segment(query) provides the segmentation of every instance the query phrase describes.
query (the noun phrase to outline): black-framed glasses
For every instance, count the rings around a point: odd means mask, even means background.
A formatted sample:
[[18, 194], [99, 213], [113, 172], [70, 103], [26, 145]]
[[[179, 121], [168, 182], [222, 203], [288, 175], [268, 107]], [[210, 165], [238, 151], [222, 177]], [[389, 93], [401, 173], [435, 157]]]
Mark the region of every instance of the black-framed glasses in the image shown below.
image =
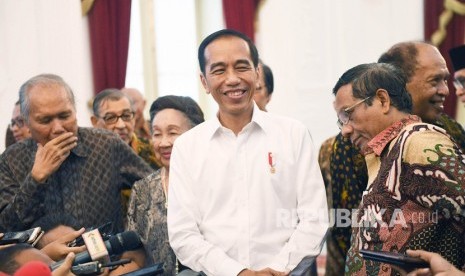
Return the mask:
[[373, 96], [370, 96], [363, 99], [351, 106], [344, 109], [337, 114], [338, 119], [337, 121], [337, 125], [339, 128], [340, 129], [350, 121], [350, 116], [354, 109], [359, 105], [363, 103]]
[[10, 128], [14, 128], [12, 127], [16, 126], [19, 128], [22, 128], [25, 124], [24, 119], [21, 117], [17, 117], [13, 119], [11, 119], [11, 121], [9, 125]]
[[453, 80], [454, 87], [457, 89], [464, 89], [465, 87], [465, 78], [463, 77], [458, 77]]
[[134, 118], [135, 112], [124, 112], [120, 115], [113, 114], [111, 113], [107, 114], [103, 117], [100, 117], [104, 120], [105, 124], [115, 124], [118, 120], [120, 117], [124, 122], [128, 122], [130, 121]]

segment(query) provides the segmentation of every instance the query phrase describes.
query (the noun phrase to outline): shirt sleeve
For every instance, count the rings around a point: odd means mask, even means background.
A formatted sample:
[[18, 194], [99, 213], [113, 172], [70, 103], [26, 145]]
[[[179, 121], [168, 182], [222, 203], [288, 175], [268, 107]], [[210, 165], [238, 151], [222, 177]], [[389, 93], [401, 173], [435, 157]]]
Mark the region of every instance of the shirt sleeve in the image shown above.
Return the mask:
[[[41, 184], [33, 180], [29, 168], [29, 172], [23, 181], [17, 180], [13, 173], [14, 169], [10, 167], [9, 161], [20, 158], [12, 156], [11, 151], [3, 154], [0, 158], [0, 194], [2, 195], [0, 198], [0, 231], [18, 231], [26, 228], [32, 223], [34, 219], [43, 215], [44, 211], [44, 193], [40, 186], [43, 185], [47, 185], [47, 183]], [[28, 169], [26, 168], [18, 168], [21, 169]]]
[[465, 160], [463, 154], [451, 140], [447, 135], [436, 131], [423, 131], [414, 134], [407, 140], [403, 157], [402, 172], [401, 176], [404, 195], [415, 200], [418, 204], [437, 212], [446, 218], [453, 218], [458, 221], [465, 222], [465, 173]]
[[278, 271], [289, 271], [295, 268], [305, 257], [318, 256], [324, 243], [326, 233], [329, 225], [328, 218], [327, 204], [325, 188], [320, 169], [318, 164], [316, 152], [309, 132], [306, 130], [300, 143], [296, 145], [296, 170], [297, 204], [296, 209], [298, 218], [298, 222], [294, 231], [285, 245], [275, 259], [271, 267]]
[[189, 175], [189, 151], [182, 151], [178, 149], [175, 142], [172, 153], [170, 163], [170, 180], [168, 200], [168, 231], [170, 244], [179, 260], [184, 265], [198, 272], [202, 271], [208, 275], [236, 275], [246, 267], [231, 258], [222, 250], [204, 239], [198, 226], [201, 220], [200, 214], [198, 211]]
[[132, 187], [135, 182], [147, 176], [151, 173], [153, 173], [153, 169], [140, 157], [132, 150], [132, 148], [117, 137], [116, 137], [114, 142], [115, 148], [115, 156], [116, 154], [115, 162], [119, 161], [118, 165], [120, 173], [121, 178], [122, 178], [121, 182], [124, 187]]

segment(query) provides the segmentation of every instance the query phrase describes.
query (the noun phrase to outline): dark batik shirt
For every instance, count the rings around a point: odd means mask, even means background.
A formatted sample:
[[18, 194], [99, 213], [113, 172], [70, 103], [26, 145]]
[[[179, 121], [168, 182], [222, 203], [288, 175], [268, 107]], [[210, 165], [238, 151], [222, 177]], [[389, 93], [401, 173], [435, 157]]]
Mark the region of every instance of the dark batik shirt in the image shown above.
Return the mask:
[[[345, 138], [339, 133], [334, 141], [330, 158], [330, 177], [331, 181], [330, 185], [331, 192], [330, 207], [335, 209], [339, 208], [351, 210], [358, 208], [363, 192], [367, 186], [368, 178], [365, 160], [356, 147], [353, 146], [348, 138]], [[344, 227], [331, 227], [328, 234], [335, 242], [332, 247], [328, 247], [327, 258], [327, 263], [333, 264], [337, 262], [334, 258], [341, 260], [345, 260], [350, 245], [351, 231], [351, 225]], [[465, 130], [454, 120], [445, 114], [441, 114], [435, 124], [445, 129], [458, 146], [465, 152]], [[344, 265], [332, 266], [332, 267], [326, 271], [328, 275], [344, 275]]]
[[351, 246], [348, 252], [345, 271], [347, 275], [394, 275], [393, 268], [386, 264], [364, 260], [358, 250], [363, 249], [404, 253], [408, 249], [420, 249], [438, 253], [454, 265], [460, 268], [465, 264], [465, 237], [465, 156], [442, 128], [429, 124], [421, 123], [419, 117], [412, 115], [393, 124], [374, 137], [367, 145], [371, 151], [365, 155], [369, 177], [368, 185], [365, 190], [355, 219], [352, 223], [352, 230]]
[[77, 146], [59, 168], [42, 184], [32, 180], [31, 173], [37, 149], [37, 143], [29, 138], [10, 147], [0, 156], [0, 231], [8, 231], [26, 229], [37, 219], [52, 212], [62, 212], [74, 216], [83, 227], [98, 226], [109, 221], [113, 221], [114, 231], [119, 231], [123, 229], [123, 216], [120, 192], [123, 187], [131, 187], [134, 182], [150, 174], [152, 170], [133, 150], [116, 135], [108, 131], [100, 129], [79, 128]]

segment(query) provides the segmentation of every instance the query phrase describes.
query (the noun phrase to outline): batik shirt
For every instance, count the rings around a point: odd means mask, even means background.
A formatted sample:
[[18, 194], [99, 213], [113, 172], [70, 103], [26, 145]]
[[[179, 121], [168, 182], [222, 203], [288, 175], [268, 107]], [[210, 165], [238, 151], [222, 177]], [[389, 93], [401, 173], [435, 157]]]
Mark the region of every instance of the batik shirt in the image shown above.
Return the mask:
[[167, 217], [166, 200], [162, 185], [160, 170], [156, 170], [158, 171], [139, 181], [134, 184], [133, 189], [129, 203], [128, 215], [127, 222], [128, 220], [127, 230], [132, 230], [139, 234], [144, 245], [146, 256], [146, 267], [159, 262], [164, 262], [164, 275], [175, 275], [175, 271], [176, 257], [169, 244], [167, 228]]
[[436, 252], [458, 267], [462, 267], [465, 262], [464, 248], [465, 210], [465, 155], [442, 128], [429, 124], [421, 123], [419, 117], [413, 115], [395, 123], [374, 137], [368, 144], [371, 152], [365, 155], [368, 172], [368, 185], [363, 194], [353, 227], [352, 239], [346, 262], [346, 275], [391, 275], [393, 269], [389, 265], [371, 261], [365, 261], [359, 253], [360, 249], [397, 252], [405, 253], [406, 249], [420, 249]]
[[27, 229], [36, 219], [53, 212], [64, 212], [75, 217], [83, 227], [98, 226], [109, 221], [113, 222], [114, 230], [118, 231], [123, 230], [123, 218], [120, 191], [125, 186], [129, 186], [154, 171], [125, 143], [115, 134], [105, 130], [99, 129], [79, 128], [77, 144], [68, 157], [54, 173], [42, 185], [32, 179], [31, 172], [37, 150], [37, 143], [30, 139], [15, 144], [8, 148], [0, 157], [0, 230], [5, 231]]
[[[362, 193], [366, 188], [368, 179], [365, 160], [356, 147], [351, 144], [350, 139], [343, 137], [340, 132], [336, 137], [334, 142], [331, 146], [330, 167], [330, 182], [325, 184], [329, 185], [328, 189], [332, 192], [328, 194], [331, 209], [348, 210], [357, 209], [361, 199]], [[351, 229], [351, 225], [343, 226], [339, 225], [338, 227], [331, 227], [328, 234], [327, 260], [326, 273], [327, 276], [341, 276], [344, 272], [344, 264], [348, 249], [350, 245]], [[458, 123], [443, 113], [434, 124], [446, 130], [449, 135], [453, 138], [463, 151], [465, 148], [465, 131]]]

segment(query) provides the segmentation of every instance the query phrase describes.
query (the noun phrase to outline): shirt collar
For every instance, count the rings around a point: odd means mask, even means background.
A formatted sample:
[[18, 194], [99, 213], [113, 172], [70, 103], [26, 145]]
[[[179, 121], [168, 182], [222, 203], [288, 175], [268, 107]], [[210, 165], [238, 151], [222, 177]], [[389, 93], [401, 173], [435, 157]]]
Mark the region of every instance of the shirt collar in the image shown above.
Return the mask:
[[[253, 111], [252, 115], [251, 122], [244, 127], [245, 128], [251, 124], [251, 123], [263, 129], [267, 128], [266, 127], [266, 122], [265, 117], [267, 113], [259, 109], [255, 102], [254, 101]], [[218, 111], [215, 117], [208, 121], [209, 137], [212, 138], [215, 134], [220, 133], [220, 131], [224, 128], [219, 120], [218, 115]]]
[[418, 116], [414, 115], [409, 115], [409, 116], [401, 120], [394, 123], [390, 126], [375, 136], [372, 140], [368, 142], [368, 149], [366, 154], [372, 151], [378, 156], [380, 156], [385, 147], [395, 138], [399, 135], [399, 134], [407, 125], [415, 123], [421, 122], [421, 120]]

